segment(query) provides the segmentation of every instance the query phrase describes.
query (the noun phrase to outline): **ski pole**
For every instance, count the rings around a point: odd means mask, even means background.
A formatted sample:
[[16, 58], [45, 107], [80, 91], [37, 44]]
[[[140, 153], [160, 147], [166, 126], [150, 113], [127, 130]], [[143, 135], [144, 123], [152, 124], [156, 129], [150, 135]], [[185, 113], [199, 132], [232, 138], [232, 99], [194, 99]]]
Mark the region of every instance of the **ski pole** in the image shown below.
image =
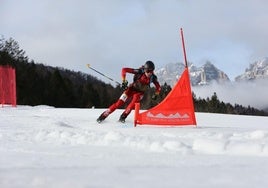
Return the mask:
[[109, 77], [102, 73], [91, 67], [90, 64], [87, 64], [87, 67], [92, 70], [103, 76], [116, 83], [120, 85], [122, 84], [118, 82]]

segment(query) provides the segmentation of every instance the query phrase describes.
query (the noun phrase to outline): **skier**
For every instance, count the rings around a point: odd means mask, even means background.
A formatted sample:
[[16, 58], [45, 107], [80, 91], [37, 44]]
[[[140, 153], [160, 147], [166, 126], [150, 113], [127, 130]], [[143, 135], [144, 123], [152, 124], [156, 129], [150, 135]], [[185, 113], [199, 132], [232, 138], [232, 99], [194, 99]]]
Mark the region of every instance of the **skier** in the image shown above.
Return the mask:
[[[151, 61], [146, 61], [146, 62], [143, 66], [138, 69], [128, 68], [122, 68], [122, 73], [121, 71], [122, 79], [122, 88], [125, 90], [118, 100], [113, 104], [105, 111], [98, 117], [97, 122], [100, 123], [118, 108], [125, 104], [128, 98], [132, 98], [131, 102], [128, 105], [124, 111], [121, 115], [119, 119], [120, 122], [124, 123], [127, 117], [135, 106], [135, 103], [140, 102], [144, 95], [144, 93], [149, 87], [150, 89], [150, 83], [154, 84], [156, 88], [156, 92], [152, 95], [152, 99], [155, 101], [160, 92], [161, 88], [156, 76], [153, 71], [154, 71], [155, 67], [154, 63]], [[128, 82], [126, 79], [126, 73], [129, 73], [134, 74], [133, 80], [133, 84], [132, 82], [128, 87]]]

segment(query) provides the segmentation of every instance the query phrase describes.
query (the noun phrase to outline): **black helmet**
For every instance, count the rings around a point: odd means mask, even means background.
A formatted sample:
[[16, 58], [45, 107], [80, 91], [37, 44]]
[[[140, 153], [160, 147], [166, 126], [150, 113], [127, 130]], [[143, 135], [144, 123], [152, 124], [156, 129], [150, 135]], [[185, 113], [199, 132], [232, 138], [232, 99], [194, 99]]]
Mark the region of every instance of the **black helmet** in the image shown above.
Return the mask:
[[151, 61], [146, 61], [145, 66], [144, 64], [144, 69], [148, 71], [154, 71], [155, 67], [154, 63]]

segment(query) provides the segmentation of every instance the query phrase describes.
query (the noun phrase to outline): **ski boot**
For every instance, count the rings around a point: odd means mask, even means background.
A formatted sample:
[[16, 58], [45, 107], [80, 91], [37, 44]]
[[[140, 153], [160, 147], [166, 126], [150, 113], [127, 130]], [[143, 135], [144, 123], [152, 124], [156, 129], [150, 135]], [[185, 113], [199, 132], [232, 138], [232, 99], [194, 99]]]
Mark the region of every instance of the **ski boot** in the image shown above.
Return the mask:
[[110, 111], [108, 110], [104, 112], [98, 117], [97, 122], [100, 123], [106, 119], [106, 117], [108, 117]]
[[120, 117], [119, 120], [119, 122], [124, 123], [125, 123], [125, 118], [126, 120], [127, 115], [123, 113]]

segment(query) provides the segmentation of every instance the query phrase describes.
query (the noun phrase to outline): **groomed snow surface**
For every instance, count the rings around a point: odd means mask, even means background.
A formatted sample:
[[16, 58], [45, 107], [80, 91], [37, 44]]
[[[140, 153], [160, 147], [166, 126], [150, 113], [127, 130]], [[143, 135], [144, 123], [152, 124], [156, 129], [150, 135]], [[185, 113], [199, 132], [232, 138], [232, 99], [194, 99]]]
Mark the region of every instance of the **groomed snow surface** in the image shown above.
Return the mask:
[[71, 109], [55, 108], [47, 106], [38, 106], [34, 107], [26, 106], [11, 107], [5, 106], [0, 109], [0, 188], [12, 187], [25, 188], [33, 187], [56, 188], [60, 187], [67, 188], [144, 188], [175, 188], [179, 187], [183, 188], [192, 187], [213, 188], [217, 187], [228, 188], [232, 187], [251, 188], [268, 187], [268, 117], [244, 116], [203, 113], [196, 113], [198, 127], [163, 127], [143, 126], [133, 127], [133, 112], [128, 118], [125, 125], [117, 122], [122, 110], [118, 110], [111, 114], [101, 125], [96, 122], [97, 118], [104, 109]]

